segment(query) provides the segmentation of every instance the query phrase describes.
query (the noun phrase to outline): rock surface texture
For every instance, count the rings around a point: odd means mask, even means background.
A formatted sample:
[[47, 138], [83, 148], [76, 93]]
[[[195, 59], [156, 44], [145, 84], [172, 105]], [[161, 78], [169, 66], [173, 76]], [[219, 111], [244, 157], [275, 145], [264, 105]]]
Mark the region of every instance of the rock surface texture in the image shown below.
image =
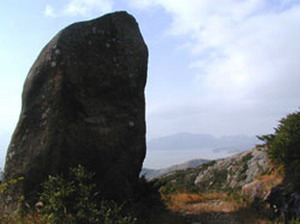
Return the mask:
[[[209, 183], [213, 188], [214, 182], [219, 182], [220, 188], [222, 189], [229, 188], [233, 188], [231, 189], [242, 187], [251, 182], [255, 180], [255, 178], [264, 173], [268, 171], [270, 168], [268, 165], [268, 158], [266, 148], [255, 147], [250, 151], [246, 151], [221, 160], [217, 160], [216, 163], [199, 173], [194, 182], [197, 185], [202, 185], [205, 183]], [[215, 177], [218, 176], [218, 178]]]
[[4, 175], [4, 181], [23, 176], [24, 180], [19, 183], [14, 187], [12, 195], [16, 197], [20, 195], [27, 197], [38, 191], [40, 183], [50, 175], [65, 173], [71, 167], [79, 164], [96, 173], [95, 179], [101, 191], [106, 197], [120, 199], [128, 197], [132, 194], [140, 172], [145, 155], [145, 108], [144, 89], [146, 81], [148, 51], [134, 18], [125, 12], [117, 12], [92, 20], [73, 24], [59, 32], [44, 48], [33, 65], [25, 81], [22, 98], [22, 111], [8, 150]]

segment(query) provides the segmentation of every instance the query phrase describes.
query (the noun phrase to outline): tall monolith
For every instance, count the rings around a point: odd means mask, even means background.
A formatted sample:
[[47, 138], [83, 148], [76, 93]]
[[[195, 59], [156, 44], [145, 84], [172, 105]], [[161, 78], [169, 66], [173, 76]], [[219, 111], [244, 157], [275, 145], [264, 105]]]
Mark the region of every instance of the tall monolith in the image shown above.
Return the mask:
[[93, 20], [73, 24], [59, 32], [44, 48], [30, 70], [25, 82], [22, 97], [22, 110], [7, 153], [4, 175], [4, 181], [24, 176], [24, 180], [12, 186], [11, 194], [9, 198], [8, 206], [14, 205], [18, 197], [22, 195], [29, 199], [39, 191], [41, 183], [50, 175], [66, 173], [70, 168], [79, 164], [96, 173], [95, 180], [102, 195], [108, 198], [117, 199], [125, 199], [134, 194], [134, 190], [145, 155], [145, 106], [144, 89], [146, 81], [148, 54], [147, 47], [139, 30], [138, 24], [132, 16], [125, 12], [115, 12]]

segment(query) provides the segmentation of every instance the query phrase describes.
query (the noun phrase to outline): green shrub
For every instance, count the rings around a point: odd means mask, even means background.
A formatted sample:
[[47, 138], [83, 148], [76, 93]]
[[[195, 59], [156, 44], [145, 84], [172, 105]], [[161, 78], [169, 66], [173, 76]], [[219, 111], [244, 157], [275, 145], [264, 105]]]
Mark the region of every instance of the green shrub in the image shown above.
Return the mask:
[[268, 148], [268, 154], [270, 159], [275, 165], [284, 167], [286, 181], [290, 183], [295, 190], [300, 188], [300, 134], [300, 112], [295, 112], [280, 120], [279, 125], [275, 130], [275, 133], [270, 135], [260, 136], [259, 139], [264, 141]]
[[119, 205], [113, 201], [103, 201], [101, 205], [100, 214], [101, 215], [100, 222], [98, 223], [105, 224], [132, 224], [136, 223], [137, 219], [128, 214], [126, 215], [123, 214], [123, 205]]
[[48, 180], [42, 184], [42, 191], [39, 198], [41, 206], [40, 213], [47, 219], [49, 224], [102, 224], [134, 224], [137, 220], [130, 215], [124, 214], [123, 205], [119, 205], [112, 201], [107, 201], [101, 200], [99, 193], [96, 190], [96, 186], [92, 181], [94, 173], [87, 171], [84, 167], [80, 166], [71, 169], [67, 177], [59, 176], [49, 176]]
[[40, 200], [43, 204], [41, 211], [44, 214], [49, 218], [50, 222], [54, 224], [65, 223], [97, 223], [99, 218], [100, 212], [97, 206], [96, 200], [97, 194], [94, 190], [95, 190], [95, 184], [91, 184], [91, 180], [94, 174], [88, 171], [81, 166], [70, 169], [70, 173], [68, 179], [66, 179], [61, 176], [49, 176], [48, 180], [42, 184], [42, 192], [40, 195]]
[[12, 185], [16, 184], [20, 181], [24, 180], [24, 177], [20, 177], [18, 178], [12, 179], [6, 182], [2, 183], [0, 183], [0, 193], [6, 193], [4, 192], [8, 191], [9, 187]]
[[[9, 204], [10, 199], [12, 194], [13, 194], [12, 190], [12, 186], [15, 185], [21, 181], [25, 180], [24, 179], [24, 177], [17, 177], [19, 178], [12, 179], [2, 183], [0, 183], [0, 202], [2, 205], [4, 207]], [[1, 208], [0, 211], [2, 210]]]

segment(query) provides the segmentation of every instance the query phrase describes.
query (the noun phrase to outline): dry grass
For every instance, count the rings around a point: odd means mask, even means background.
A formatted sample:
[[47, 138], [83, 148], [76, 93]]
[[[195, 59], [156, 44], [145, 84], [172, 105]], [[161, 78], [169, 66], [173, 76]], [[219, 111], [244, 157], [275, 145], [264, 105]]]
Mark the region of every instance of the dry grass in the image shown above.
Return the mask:
[[49, 222], [47, 219], [47, 218], [36, 212], [28, 214], [24, 217], [21, 217], [17, 215], [5, 213], [0, 216], [0, 224], [49, 224]]
[[277, 173], [279, 172], [273, 172], [272, 174], [266, 175], [261, 176], [257, 178], [260, 181], [264, 183], [267, 188], [270, 188], [267, 190], [269, 190], [273, 187], [281, 183], [282, 183], [283, 179], [283, 176], [279, 174]]
[[268, 193], [273, 187], [281, 183], [282, 183], [283, 179], [282, 175], [278, 175], [278, 173], [274, 172], [273, 173], [266, 175], [261, 176], [257, 178], [252, 182], [247, 185], [244, 186], [241, 192], [242, 196], [243, 194], [245, 198], [246, 197], [248, 196], [249, 202], [254, 202], [252, 201], [256, 198], [265, 198]]
[[237, 209], [238, 204], [230, 200], [225, 193], [209, 193], [200, 195], [198, 194], [192, 194], [184, 193], [182, 194], [173, 194], [167, 196], [168, 201], [167, 205], [172, 211], [188, 213], [189, 214], [197, 214], [211, 212], [231, 212]]
[[1, 223], [5, 224], [3, 223], [8, 224], [16, 224], [17, 222], [17, 220], [9, 214], [7, 213], [3, 213], [5, 214], [1, 214], [0, 217], [0, 223], [3, 224]]
[[174, 202], [175, 201], [181, 203], [194, 203], [206, 201], [210, 200], [221, 199], [226, 199], [227, 197], [228, 196], [224, 193], [214, 193], [198, 194], [180, 193], [176, 193], [178, 194], [171, 194], [166, 196], [169, 200]]
[[[163, 196], [169, 209], [174, 212], [180, 213], [190, 218], [190, 223], [197, 222], [208, 224], [217, 224], [221, 223], [232, 224], [264, 224], [277, 223], [275, 222], [271, 222], [263, 213], [263, 211], [258, 211], [256, 207], [251, 203], [253, 203], [246, 191], [243, 197], [241, 194], [212, 193], [198, 194], [180, 193], [164, 195]], [[248, 189], [251, 193], [255, 192], [257, 196], [263, 198], [271, 189], [273, 187], [281, 183], [283, 179], [282, 172], [276, 168], [271, 174], [260, 176], [254, 181], [258, 182], [258, 185], [254, 185]]]
[[269, 223], [267, 219], [260, 218], [258, 213], [246, 204], [240, 203], [232, 198], [232, 196], [229, 196], [225, 193], [219, 193], [195, 194], [191, 194], [185, 193], [183, 194], [176, 194], [168, 195], [168, 201], [167, 205], [169, 209], [175, 212], [183, 214], [189, 217], [192, 222], [200, 221], [201, 223], [210, 224], [228, 223], [229, 224], [265, 224]]

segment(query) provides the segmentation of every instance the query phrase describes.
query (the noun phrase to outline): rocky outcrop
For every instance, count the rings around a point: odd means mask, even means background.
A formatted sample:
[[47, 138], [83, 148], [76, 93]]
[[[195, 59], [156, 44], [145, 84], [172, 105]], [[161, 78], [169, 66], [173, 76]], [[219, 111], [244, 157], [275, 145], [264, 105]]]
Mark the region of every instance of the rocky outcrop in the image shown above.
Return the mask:
[[[248, 186], [245, 190], [245, 194], [257, 195], [263, 193], [264, 195], [268, 193], [268, 191], [274, 184], [278, 184], [277, 179], [273, 180], [268, 178], [261, 183], [255, 183], [258, 178], [262, 175], [269, 172], [271, 168], [269, 164], [267, 153], [267, 149], [263, 147], [256, 147], [251, 150], [240, 153], [224, 159], [214, 160], [207, 162], [194, 168], [190, 168], [186, 170], [180, 170], [172, 172], [158, 178], [158, 180], [168, 188], [165, 189], [184, 189], [188, 191], [200, 193], [200, 194], [210, 192], [226, 192], [230, 191], [239, 192], [244, 186]], [[267, 190], [263, 187], [268, 186]]]
[[111, 198], [123, 199], [130, 196], [137, 181], [145, 155], [145, 108], [144, 89], [146, 80], [148, 52], [135, 19], [125, 12], [116, 12], [93, 20], [73, 24], [59, 32], [44, 48], [33, 65], [25, 81], [22, 98], [22, 109], [19, 120], [11, 141], [6, 158], [4, 181], [22, 176], [25, 178], [12, 191], [13, 198], [22, 195], [29, 197], [39, 190], [39, 185], [50, 175], [65, 173], [70, 167], [80, 164], [92, 171], [96, 172], [95, 180], [104, 196]]
[[300, 217], [300, 194], [297, 192], [292, 192], [292, 193], [287, 190], [287, 186], [283, 185], [284, 184], [279, 184], [271, 189], [269, 193], [266, 197], [265, 200], [270, 206], [270, 207], [276, 216], [279, 217], [287, 223], [291, 220], [298, 220]]
[[247, 151], [227, 158], [216, 161], [213, 165], [204, 170], [200, 172], [196, 178], [194, 183], [197, 185], [211, 185], [212, 188], [217, 183], [219, 190], [227, 188], [235, 189], [243, 186], [251, 182], [258, 176], [270, 169], [268, 165], [268, 159], [266, 149], [259, 147], [254, 147], [251, 151]]

